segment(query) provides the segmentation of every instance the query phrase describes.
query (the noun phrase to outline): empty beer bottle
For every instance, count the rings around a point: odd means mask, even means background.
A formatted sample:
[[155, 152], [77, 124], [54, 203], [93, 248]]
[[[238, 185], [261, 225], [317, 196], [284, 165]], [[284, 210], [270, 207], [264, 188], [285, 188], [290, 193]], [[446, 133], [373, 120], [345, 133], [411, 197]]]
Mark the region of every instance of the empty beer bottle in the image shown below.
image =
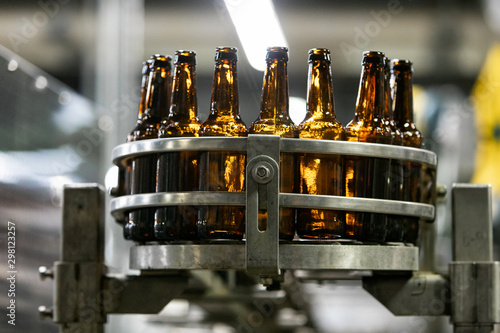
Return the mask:
[[[346, 127], [346, 136], [348, 141], [373, 143], [392, 144], [391, 134], [384, 122], [383, 118], [385, 103], [384, 68], [385, 64], [384, 53], [375, 51], [368, 51], [363, 53], [362, 70], [354, 119]], [[346, 156], [346, 196], [384, 199], [388, 199], [387, 173], [390, 163], [389, 159], [370, 157]], [[348, 236], [359, 240], [368, 241], [383, 242], [386, 236], [387, 218], [386, 214], [381, 214], [358, 212], [346, 212], [346, 227]]]
[[[162, 117], [167, 114], [169, 103], [167, 99], [170, 82], [171, 58], [163, 55], [155, 55], [152, 60], [146, 97], [146, 106], [140, 124], [134, 132], [132, 138], [133, 141], [152, 139], [156, 139], [158, 135], [158, 130]], [[156, 172], [157, 174], [156, 156], [147, 155], [136, 157], [132, 160], [131, 169], [131, 194], [154, 193], [156, 188]], [[154, 235], [154, 208], [142, 208], [134, 210], [129, 213], [129, 220], [124, 229], [125, 238], [134, 240], [139, 242], [143, 242], [155, 240]]]
[[[288, 48], [284, 47], [268, 47], [266, 57], [267, 67], [264, 75], [261, 102], [261, 107], [259, 116], [252, 124], [249, 130], [249, 134], [266, 134], [279, 135], [283, 138], [298, 138], [298, 129], [289, 116], [289, 99], [287, 67], [288, 57]], [[294, 154], [290, 153], [282, 153], [280, 159], [280, 191], [287, 193], [295, 192], [294, 184], [297, 178], [297, 168]], [[295, 234], [295, 210], [290, 208], [280, 208], [279, 229], [280, 239], [291, 240]], [[259, 224], [264, 230], [267, 225], [267, 215], [263, 213], [258, 215], [260, 216]]]
[[[237, 49], [230, 47], [220, 47], [216, 49], [215, 64], [209, 118], [202, 124], [200, 136], [209, 136], [243, 137], [247, 135], [248, 131], [239, 114], [239, 103], [237, 73]], [[240, 152], [203, 152], [200, 156], [200, 185], [202, 190], [209, 191], [245, 192], [245, 171], [246, 155]], [[202, 239], [242, 239], [245, 229], [245, 209], [237, 206], [202, 206], [200, 210], [198, 224], [198, 236]]]
[[[138, 112], [136, 125], [133, 129], [127, 136], [126, 142], [133, 142], [134, 133], [138, 128], [143, 116], [143, 112], [146, 106], [145, 106], [147, 87], [148, 79], [152, 60], [148, 59], [147, 61], [143, 62], [142, 72], [141, 89], [141, 97], [139, 105], [139, 110]], [[130, 194], [130, 185], [131, 181], [130, 176], [131, 162], [130, 160], [124, 168], [121, 167], [119, 171], [119, 181], [118, 196]], [[128, 220], [128, 214], [125, 219]]]
[[[392, 100], [392, 91], [390, 83], [391, 67], [390, 59], [385, 57], [385, 65], [384, 70], [385, 74], [385, 78], [384, 82], [385, 86], [385, 104], [384, 115], [385, 123], [391, 132], [392, 144], [401, 146], [403, 142], [403, 135], [396, 125], [394, 120]], [[388, 173], [389, 199], [394, 200], [403, 200], [403, 162], [393, 158], [390, 162], [390, 168]], [[393, 214], [387, 216], [387, 229], [386, 242], [401, 242], [403, 239], [403, 217], [398, 215], [392, 215]]]
[[[413, 102], [412, 79], [413, 69], [411, 61], [394, 59], [392, 63], [391, 85], [393, 86], [394, 96], [394, 117], [396, 125], [403, 134], [403, 145], [408, 147], [421, 148], [423, 139], [413, 120]], [[403, 200], [407, 201], [420, 202], [421, 163], [407, 162], [405, 164], [403, 179]], [[415, 217], [408, 217], [404, 219], [404, 241], [412, 243], [416, 243], [418, 238], [419, 226], [419, 219]]]
[[[192, 51], [178, 50], [175, 55], [175, 64], [170, 111], [167, 118], [162, 123], [158, 132], [158, 138], [183, 137], [198, 137], [201, 125], [198, 119], [197, 113], [196, 78], [195, 68], [196, 64], [196, 53]], [[199, 168], [198, 151], [184, 151], [182, 152], [173, 152], [160, 154], [158, 158], [157, 192], [178, 192], [199, 190]], [[156, 238], [163, 241], [174, 240], [188, 240], [196, 238], [198, 209], [193, 206], [171, 206], [157, 209], [155, 217], [155, 224], [154, 229]]]
[[[330, 50], [318, 48], [309, 50], [308, 88], [307, 93], [307, 110], [305, 118], [299, 125], [299, 138], [310, 139], [337, 140], [345, 140], [345, 131], [342, 125], [335, 117], [331, 67]], [[315, 153], [307, 153], [299, 155], [299, 193], [304, 194], [331, 195], [344, 196], [344, 159], [342, 155], [331, 155]], [[345, 231], [345, 212], [332, 210], [316, 209], [297, 209], [297, 235], [302, 238], [312, 238], [325, 239], [342, 237]]]

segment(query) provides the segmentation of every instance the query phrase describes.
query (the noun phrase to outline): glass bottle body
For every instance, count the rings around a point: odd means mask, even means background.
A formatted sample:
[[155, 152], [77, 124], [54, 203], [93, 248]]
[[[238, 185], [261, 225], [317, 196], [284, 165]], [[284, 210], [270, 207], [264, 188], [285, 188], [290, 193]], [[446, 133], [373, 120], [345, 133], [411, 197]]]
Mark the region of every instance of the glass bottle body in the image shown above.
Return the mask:
[[[158, 132], [158, 138], [185, 137], [199, 137], [200, 123], [197, 116], [196, 81], [195, 64], [195, 52], [181, 50], [176, 52], [175, 59], [175, 69], [172, 88], [172, 97], [169, 115], [164, 118]], [[184, 151], [180, 152], [160, 153], [157, 159], [158, 178], [156, 192], [174, 192], [195, 191], [199, 190], [199, 153], [195, 151]], [[155, 217], [154, 232], [157, 239], [161, 241], [186, 240], [192, 240], [197, 238], [196, 228], [198, 211], [198, 207], [194, 206], [181, 205], [161, 207], [156, 210]]]
[[[239, 114], [239, 102], [237, 76], [237, 49], [229, 47], [218, 47], [216, 52], [210, 112], [208, 119], [202, 124], [200, 136], [244, 137], [248, 135], [248, 131]], [[226, 151], [216, 152], [210, 152], [202, 152], [200, 158], [200, 182], [201, 190], [220, 192], [245, 192], [246, 153]], [[198, 234], [201, 239], [242, 239], [245, 232], [245, 208], [237, 206], [201, 206], [198, 223]]]
[[[152, 56], [150, 67], [150, 74], [148, 77], [147, 90], [145, 94], [145, 107], [142, 118], [140, 122], [130, 136], [132, 141], [156, 139], [158, 135], [158, 131], [162, 117], [168, 110], [168, 102], [167, 98], [170, 85], [170, 57], [159, 55]], [[156, 157], [151, 155], [135, 157], [131, 162], [130, 175], [130, 194], [154, 193], [156, 189], [156, 176], [157, 172]], [[142, 208], [134, 210], [129, 213], [129, 219], [127, 223], [124, 227], [124, 238], [140, 242], [155, 241], [154, 232], [154, 208]]]
[[[331, 76], [330, 53], [328, 49], [311, 49], [309, 53], [309, 73], [307, 99], [307, 111], [305, 119], [298, 125], [299, 138], [304, 139], [335, 140], [345, 140], [345, 131], [342, 125], [335, 117], [333, 91]], [[329, 195], [344, 196], [344, 156], [314, 153], [305, 153], [298, 156], [299, 177], [298, 190], [300, 194]], [[345, 230], [345, 212], [332, 210], [318, 209], [297, 209], [297, 218], [296, 231], [299, 238], [330, 239], [343, 237]]]
[[[267, 58], [266, 56], [267, 67], [264, 75], [260, 114], [256, 121], [254, 121], [249, 129], [249, 134], [263, 134], [278, 135], [283, 138], [298, 138], [298, 129], [289, 116], [288, 111], [288, 76], [287, 71], [288, 49], [283, 47], [268, 48]], [[295, 154], [291, 153], [282, 153], [280, 157], [280, 192], [288, 193], [292, 193], [296, 192], [296, 184], [298, 168]], [[289, 208], [280, 208], [279, 217], [279, 238], [285, 240], [292, 240], [295, 235], [295, 209]], [[267, 212], [262, 210], [259, 214], [259, 229], [264, 231], [267, 227]]]
[[[383, 116], [385, 99], [384, 82], [384, 53], [372, 52], [364, 52], [363, 65], [355, 117], [346, 127], [346, 141], [388, 144], [392, 144], [392, 137], [385, 124]], [[383, 158], [352, 156], [346, 156], [346, 197], [358, 197], [384, 199], [388, 198], [387, 172], [390, 166], [390, 160]], [[346, 212], [346, 236], [364, 241], [384, 242], [387, 231], [387, 215], [383, 214], [359, 212]]]

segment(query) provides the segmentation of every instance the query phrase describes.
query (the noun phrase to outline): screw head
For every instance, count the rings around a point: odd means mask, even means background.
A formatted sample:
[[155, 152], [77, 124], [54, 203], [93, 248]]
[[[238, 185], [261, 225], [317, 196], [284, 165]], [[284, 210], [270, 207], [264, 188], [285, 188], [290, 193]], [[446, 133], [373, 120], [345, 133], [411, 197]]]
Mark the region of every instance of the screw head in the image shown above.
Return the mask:
[[43, 305], [42, 305], [38, 307], [38, 311], [40, 319], [42, 319], [42, 320], [46, 318], [53, 318], [53, 309], [51, 308], [49, 308]]
[[40, 266], [38, 269], [40, 277], [42, 281], [46, 279], [44, 278], [53, 278], [54, 276], [54, 272], [52, 268], [48, 268], [44, 266]]
[[263, 162], [258, 163], [253, 167], [252, 174], [253, 179], [257, 182], [261, 184], [265, 184], [271, 181], [271, 180], [274, 176], [274, 171], [271, 165], [267, 162], [263, 161]]

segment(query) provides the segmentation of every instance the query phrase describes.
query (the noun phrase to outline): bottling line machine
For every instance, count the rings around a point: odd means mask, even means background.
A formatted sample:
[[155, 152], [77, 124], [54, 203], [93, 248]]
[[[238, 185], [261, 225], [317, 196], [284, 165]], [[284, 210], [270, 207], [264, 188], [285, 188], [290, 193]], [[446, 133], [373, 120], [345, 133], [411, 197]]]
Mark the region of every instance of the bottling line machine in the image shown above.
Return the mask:
[[[235, 315], [246, 315], [246, 305], [256, 299], [279, 300], [265, 306], [262, 326], [272, 331], [273, 319], [272, 310], [282, 304], [301, 307], [298, 272], [314, 281], [315, 274], [360, 271], [363, 288], [395, 315], [426, 316], [448, 316], [456, 333], [475, 333], [492, 332], [495, 323], [500, 323], [500, 263], [493, 261], [491, 207], [491, 189], [489, 185], [455, 184], [451, 190], [453, 231], [453, 260], [446, 275], [435, 272], [433, 265], [434, 224], [437, 198], [446, 196], [446, 189], [436, 185], [437, 156], [432, 152], [421, 149], [376, 144], [320, 140], [286, 139], [270, 135], [249, 135], [249, 138], [221, 138], [215, 137], [154, 139], [123, 144], [113, 149], [113, 162], [122, 168], [130, 158], [163, 152], [194, 151], [238, 151], [247, 153], [246, 193], [210, 192], [155, 193], [119, 196], [111, 200], [110, 212], [119, 222], [127, 211], [139, 208], [178, 205], [229, 205], [246, 207], [246, 236], [244, 241], [176, 242], [165, 244], [135, 244], [129, 255], [130, 268], [140, 271], [139, 275], [108, 274], [104, 262], [104, 219], [107, 209], [104, 205], [105, 191], [98, 184], [81, 184], [67, 185], [64, 190], [61, 258], [50, 268], [40, 267], [40, 276], [54, 279], [53, 307], [39, 307], [40, 315], [51, 317], [60, 327], [60, 332], [102, 333], [108, 314], [157, 313], [174, 298], [184, 298], [193, 302], [228, 303]], [[420, 163], [428, 170], [429, 202], [421, 203], [376, 199], [279, 193], [280, 156], [282, 152], [293, 153], [314, 152], [396, 159]], [[298, 240], [283, 242], [278, 239], [279, 207], [334, 209], [419, 217], [421, 221], [420, 245], [400, 243], [365, 243], [357, 241], [326, 241]], [[258, 229], [258, 210], [267, 210], [268, 226], [264, 233]], [[253, 288], [260, 284], [268, 290]], [[252, 327], [247, 325], [246, 331], [252, 331]], [[336, 274], [327, 275], [334, 280]]]

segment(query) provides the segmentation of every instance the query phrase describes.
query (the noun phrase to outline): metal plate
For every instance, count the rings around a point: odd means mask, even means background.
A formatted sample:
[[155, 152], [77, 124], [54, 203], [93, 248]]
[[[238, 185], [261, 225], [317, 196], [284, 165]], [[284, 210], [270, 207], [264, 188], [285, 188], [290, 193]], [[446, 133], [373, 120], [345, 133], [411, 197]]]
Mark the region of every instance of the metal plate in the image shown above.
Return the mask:
[[[397, 201], [380, 199], [358, 198], [335, 196], [298, 194], [280, 193], [280, 207], [301, 208], [332, 209], [341, 210], [358, 211], [380, 213], [421, 217], [428, 220], [434, 220], [435, 207], [428, 204], [415, 203], [403, 201]], [[178, 192], [176, 193], [154, 193], [122, 196], [111, 200], [111, 205], [110, 210], [114, 217], [118, 219], [126, 211], [138, 208], [150, 207], [184, 205], [218, 205], [245, 206], [246, 200], [246, 194], [233, 192]]]
[[[437, 157], [435, 153], [427, 150], [408, 147], [359, 142], [353, 142], [326, 140], [298, 139], [290, 139], [281, 138], [280, 151], [282, 152], [335, 154], [397, 159], [425, 163], [433, 166], [437, 166]], [[247, 151], [247, 138], [229, 137], [196, 137], [194, 138], [169, 138], [146, 140], [122, 144], [114, 148], [112, 152], [113, 163], [117, 165], [122, 165], [126, 160], [136, 156], [152, 153], [183, 151]]]
[[[281, 269], [330, 270], [394, 270], [409, 271], [418, 270], [418, 247], [411, 246], [371, 245], [343, 244], [339, 242], [318, 242], [316, 244], [297, 242], [279, 245], [279, 265]], [[221, 270], [230, 269], [245, 270], [245, 246], [242, 242], [237, 244], [183, 244], [161, 245], [140, 245], [131, 248], [130, 259], [130, 268], [142, 270], [187, 269], [187, 270], [202, 269]]]

